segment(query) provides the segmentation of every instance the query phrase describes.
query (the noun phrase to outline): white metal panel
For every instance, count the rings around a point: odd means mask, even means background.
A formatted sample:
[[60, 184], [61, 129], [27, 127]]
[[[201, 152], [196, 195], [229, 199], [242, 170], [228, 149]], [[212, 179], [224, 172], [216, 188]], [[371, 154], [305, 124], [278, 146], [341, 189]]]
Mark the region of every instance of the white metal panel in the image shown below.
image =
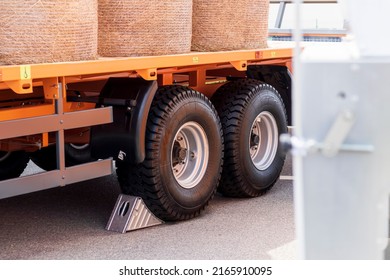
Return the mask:
[[[295, 100], [294, 109], [300, 109], [296, 123], [301, 141], [311, 141], [321, 146], [332, 132], [329, 132], [340, 114], [347, 111], [354, 115], [355, 122], [343, 136], [342, 145], [353, 148], [348, 150], [340, 149], [335, 155], [327, 156], [317, 150], [304, 156], [297, 155], [294, 159], [295, 191], [297, 217], [298, 237], [301, 247], [301, 257], [308, 259], [382, 259], [384, 249], [388, 240], [388, 202], [389, 193], [388, 166], [390, 166], [390, 133], [388, 129], [390, 95], [387, 88], [387, 77], [390, 72], [390, 58], [379, 61], [365, 60], [335, 60], [324, 63], [321, 59], [321, 53], [318, 53], [318, 60], [312, 58], [302, 62], [301, 74], [302, 82], [300, 86], [301, 92]], [[359, 150], [352, 147], [373, 147], [373, 149]]]

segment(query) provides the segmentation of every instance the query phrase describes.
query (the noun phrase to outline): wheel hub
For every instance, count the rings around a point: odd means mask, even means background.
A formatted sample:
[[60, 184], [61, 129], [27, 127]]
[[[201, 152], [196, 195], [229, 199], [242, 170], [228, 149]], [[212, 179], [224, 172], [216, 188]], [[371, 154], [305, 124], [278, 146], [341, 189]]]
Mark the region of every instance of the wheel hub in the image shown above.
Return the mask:
[[266, 170], [272, 163], [276, 155], [277, 150], [278, 146], [278, 139], [279, 135], [276, 121], [274, 117], [270, 112], [264, 111], [259, 114], [255, 119], [252, 125], [252, 129], [249, 138], [249, 151], [252, 162], [258, 170]]
[[174, 145], [172, 155], [173, 153], [173, 162], [177, 164], [178, 163], [182, 162], [186, 159], [188, 150], [185, 148], [181, 147], [179, 142], [176, 141]]
[[202, 127], [197, 122], [189, 122], [180, 127], [180, 128], [175, 136], [173, 145], [172, 146], [171, 156], [172, 168], [173, 173], [176, 180], [183, 188], [193, 188], [200, 182], [206, 172], [209, 154], [209, 146], [207, 137]]
[[259, 135], [257, 135], [253, 133], [251, 133], [251, 146], [256, 146], [260, 143], [260, 139]]

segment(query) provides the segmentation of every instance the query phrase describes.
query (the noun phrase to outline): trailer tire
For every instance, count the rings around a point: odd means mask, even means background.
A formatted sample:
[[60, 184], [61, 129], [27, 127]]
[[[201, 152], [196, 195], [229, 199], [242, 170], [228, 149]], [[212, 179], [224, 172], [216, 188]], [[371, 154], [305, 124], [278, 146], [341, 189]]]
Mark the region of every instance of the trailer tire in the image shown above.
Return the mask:
[[29, 158], [28, 154], [24, 151], [20, 151], [8, 152], [0, 151], [0, 180], [5, 180], [18, 177], [22, 174], [27, 165], [28, 164]]
[[[76, 145], [67, 143], [65, 146], [65, 164], [67, 167], [89, 162], [93, 161], [93, 158], [91, 156], [90, 145], [88, 144], [80, 145]], [[56, 145], [51, 145], [41, 149], [31, 154], [31, 159], [36, 165], [45, 170], [48, 171], [57, 169], [56, 150]]]
[[286, 110], [288, 124], [291, 125], [292, 123], [292, 111], [291, 88], [291, 77], [289, 73], [288, 68], [284, 66], [268, 65], [249, 65], [247, 71], [247, 77], [250, 79], [255, 79], [263, 82], [268, 84], [272, 86], [277, 90], [281, 97], [285, 106]]
[[68, 143], [66, 144], [65, 145], [65, 154], [66, 166], [73, 166], [78, 164], [87, 163], [95, 160], [91, 157], [91, 148], [89, 144], [82, 144], [78, 145], [76, 144]]
[[242, 79], [225, 84], [217, 90], [212, 99], [220, 117], [223, 129], [225, 146], [225, 151], [222, 178], [218, 189], [222, 194], [232, 197], [254, 197], [259, 196], [271, 189], [279, 177], [284, 164], [285, 156], [279, 144], [279, 135], [287, 132], [287, 122], [286, 111], [282, 99], [276, 90], [271, 86], [256, 80]]
[[223, 153], [222, 130], [219, 118], [211, 102], [202, 94], [189, 88], [180, 86], [164, 86], [157, 91], [148, 116], [146, 135], [146, 158], [142, 163], [134, 165], [118, 160], [116, 162], [118, 179], [123, 193], [142, 197], [146, 205], [156, 216], [165, 221], [184, 220], [197, 216], [208, 204], [214, 195], [220, 179], [222, 169]]

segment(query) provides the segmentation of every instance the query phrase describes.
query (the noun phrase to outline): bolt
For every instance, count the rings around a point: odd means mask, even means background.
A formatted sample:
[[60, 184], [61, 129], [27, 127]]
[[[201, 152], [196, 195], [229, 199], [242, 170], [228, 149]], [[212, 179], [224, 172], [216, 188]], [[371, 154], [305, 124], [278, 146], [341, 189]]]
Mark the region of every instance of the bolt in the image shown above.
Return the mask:
[[338, 95], [340, 98], [345, 99], [347, 96], [345, 92], [339, 92]]
[[179, 136], [177, 137], [177, 141], [182, 141], [183, 139], [183, 137]]

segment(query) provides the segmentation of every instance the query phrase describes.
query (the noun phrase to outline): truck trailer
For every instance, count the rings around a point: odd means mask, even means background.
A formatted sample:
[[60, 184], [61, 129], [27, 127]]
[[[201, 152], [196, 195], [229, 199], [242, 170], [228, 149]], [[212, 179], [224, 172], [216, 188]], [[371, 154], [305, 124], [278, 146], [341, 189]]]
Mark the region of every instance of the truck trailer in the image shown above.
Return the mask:
[[[115, 170], [123, 193], [140, 196], [151, 211], [162, 220], [180, 220], [192, 218], [203, 210], [217, 190], [225, 195], [235, 197], [254, 197], [263, 194], [275, 184], [282, 169], [285, 157], [279, 145], [279, 135], [287, 132], [287, 126], [291, 119], [291, 68], [292, 48], [272, 45], [265, 49], [211, 52], [197, 52], [175, 55], [109, 58], [87, 61], [0, 66], [0, 197], [5, 198], [112, 174]], [[31, 160], [46, 172], [19, 177]]]

